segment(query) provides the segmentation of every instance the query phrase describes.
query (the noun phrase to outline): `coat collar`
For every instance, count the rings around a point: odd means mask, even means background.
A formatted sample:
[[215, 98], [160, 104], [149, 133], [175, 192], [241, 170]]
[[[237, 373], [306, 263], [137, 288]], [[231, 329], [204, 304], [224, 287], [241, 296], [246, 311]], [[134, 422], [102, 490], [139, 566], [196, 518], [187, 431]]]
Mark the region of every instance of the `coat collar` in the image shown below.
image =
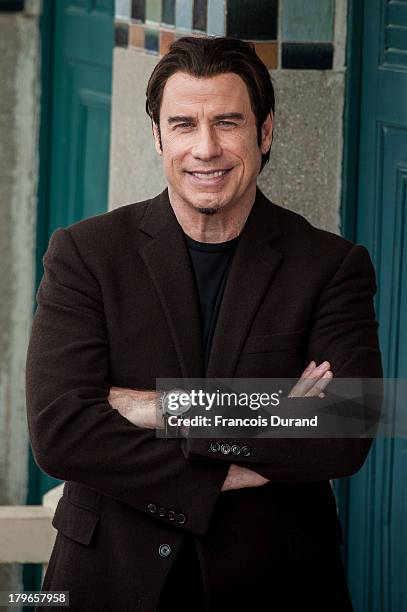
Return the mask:
[[149, 202], [138, 230], [151, 237], [139, 250], [148, 270], [160, 300], [169, 326], [184, 378], [201, 378], [205, 377], [233, 378], [241, 350], [263, 296], [268, 288], [283, 258], [282, 253], [271, 245], [282, 233], [275, 204], [271, 203], [257, 186], [255, 200], [234, 253], [213, 337], [207, 372], [204, 374], [199, 304], [192, 267], [182, 231], [171, 205], [167, 188]]

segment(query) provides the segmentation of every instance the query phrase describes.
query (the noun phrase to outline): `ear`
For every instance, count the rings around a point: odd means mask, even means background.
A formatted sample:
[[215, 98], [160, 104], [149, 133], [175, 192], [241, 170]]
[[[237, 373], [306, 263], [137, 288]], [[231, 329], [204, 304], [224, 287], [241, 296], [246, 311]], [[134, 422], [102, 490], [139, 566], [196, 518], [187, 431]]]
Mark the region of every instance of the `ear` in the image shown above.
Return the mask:
[[152, 130], [154, 138], [154, 142], [157, 153], [161, 156], [162, 155], [162, 151], [160, 145], [160, 141], [158, 127], [156, 123], [152, 120]]
[[261, 150], [263, 154], [267, 153], [271, 146], [273, 138], [274, 114], [270, 111], [265, 120], [262, 127], [262, 137]]

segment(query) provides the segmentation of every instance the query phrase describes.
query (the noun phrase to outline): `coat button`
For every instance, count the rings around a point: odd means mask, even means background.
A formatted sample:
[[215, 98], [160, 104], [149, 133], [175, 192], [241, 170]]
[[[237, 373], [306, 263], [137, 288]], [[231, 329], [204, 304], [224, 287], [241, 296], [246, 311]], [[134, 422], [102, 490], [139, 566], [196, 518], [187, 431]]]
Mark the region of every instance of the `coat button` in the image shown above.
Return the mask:
[[169, 544], [161, 544], [159, 547], [159, 555], [164, 558], [168, 557], [171, 554], [172, 550]]
[[239, 455], [241, 452], [241, 447], [238, 445], [234, 445], [231, 447], [231, 451], [233, 455]]
[[160, 517], [165, 517], [167, 513], [167, 511], [165, 507], [161, 507], [158, 509], [158, 513]]
[[242, 455], [246, 456], [250, 456], [251, 454], [251, 450], [249, 446], [242, 446], [241, 451]]
[[183, 524], [185, 523], [187, 519], [185, 514], [181, 513], [180, 513], [178, 514], [177, 515], [177, 523], [179, 524]]
[[220, 451], [220, 444], [217, 442], [212, 442], [210, 445], [210, 450], [215, 453]]
[[156, 504], [152, 503], [149, 503], [147, 507], [148, 512], [152, 513], [153, 514], [157, 513], [158, 509]]
[[167, 515], [169, 520], [172, 521], [174, 521], [176, 518], [176, 512], [172, 510], [169, 510]]
[[230, 452], [230, 448], [231, 448], [229, 444], [222, 444], [221, 448], [221, 452], [224, 454], [229, 454]]

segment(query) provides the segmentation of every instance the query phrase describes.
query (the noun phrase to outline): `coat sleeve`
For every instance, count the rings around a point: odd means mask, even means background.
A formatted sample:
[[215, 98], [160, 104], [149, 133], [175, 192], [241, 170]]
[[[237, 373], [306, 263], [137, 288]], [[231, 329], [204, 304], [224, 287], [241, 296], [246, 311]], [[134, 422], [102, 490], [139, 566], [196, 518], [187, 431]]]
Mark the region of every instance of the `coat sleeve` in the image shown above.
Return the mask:
[[[82, 259], [74, 238], [68, 229], [58, 228], [51, 236], [48, 248], [43, 258], [44, 273], [36, 295], [37, 301], [26, 358], [26, 402], [29, 433], [35, 461], [46, 473], [59, 479], [78, 482], [127, 504], [159, 520], [199, 534], [204, 534], [228, 469], [224, 462], [188, 461], [181, 450], [180, 439], [158, 439], [155, 430], [136, 427], [111, 406], [107, 399], [111, 383], [109, 379], [109, 345], [101, 287]], [[175, 512], [171, 516], [159, 517], [158, 506]]]
[[[330, 362], [334, 378], [374, 378], [376, 403], [366, 402], [362, 395], [362, 407], [374, 408], [377, 415], [380, 410], [382, 399], [382, 367], [373, 298], [377, 290], [375, 272], [369, 253], [365, 247], [355, 244], [350, 249], [339, 267], [320, 295], [309, 338], [304, 368], [312, 359], [318, 364], [326, 360]], [[249, 438], [243, 443], [249, 446], [250, 455], [245, 457], [213, 452], [212, 440], [190, 437], [182, 442], [183, 453], [192, 461], [199, 458], [217, 459], [242, 465], [275, 482], [294, 482], [328, 480], [352, 475], [362, 467], [374, 438], [254, 438]], [[325, 397], [281, 398], [279, 409], [292, 407], [295, 401], [296, 415], [313, 416], [316, 410], [323, 412], [332, 408], [332, 400], [328, 392]], [[225, 438], [218, 443], [241, 444], [241, 440], [232, 441]]]

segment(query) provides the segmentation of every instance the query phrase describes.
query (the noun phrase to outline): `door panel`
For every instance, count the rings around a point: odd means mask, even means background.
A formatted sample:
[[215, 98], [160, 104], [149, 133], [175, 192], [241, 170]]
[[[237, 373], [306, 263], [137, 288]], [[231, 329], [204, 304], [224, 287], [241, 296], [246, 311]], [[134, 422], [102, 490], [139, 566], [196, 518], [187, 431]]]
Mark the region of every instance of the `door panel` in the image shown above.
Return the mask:
[[[379, 331], [385, 378], [405, 378], [407, 374], [407, 214], [407, 0], [364, 0], [363, 39], [360, 123], [359, 174], [356, 225], [356, 241], [368, 247], [376, 267], [378, 290], [375, 300], [376, 311], [380, 324]], [[346, 566], [355, 612], [401, 612], [407, 609], [407, 582], [402, 572], [402, 559], [407, 548], [407, 445], [404, 439], [375, 440], [368, 459], [363, 469], [349, 480], [348, 496], [347, 547]]]
[[[114, 0], [44, 0], [41, 22], [42, 54], [42, 79], [39, 200], [37, 223], [37, 286], [43, 274], [42, 256], [47, 247], [50, 234], [58, 227], [63, 227], [84, 218], [105, 212], [108, 207], [108, 185], [112, 67], [112, 60], [114, 40]], [[37, 468], [30, 452], [28, 503], [41, 503], [42, 494], [60, 481], [48, 476]]]
[[83, 218], [107, 211], [109, 156], [110, 109], [113, 39], [113, 0], [59, 0], [55, 5], [55, 54], [53, 92], [52, 145], [52, 162], [50, 200], [50, 233], [57, 227], [67, 225]]

